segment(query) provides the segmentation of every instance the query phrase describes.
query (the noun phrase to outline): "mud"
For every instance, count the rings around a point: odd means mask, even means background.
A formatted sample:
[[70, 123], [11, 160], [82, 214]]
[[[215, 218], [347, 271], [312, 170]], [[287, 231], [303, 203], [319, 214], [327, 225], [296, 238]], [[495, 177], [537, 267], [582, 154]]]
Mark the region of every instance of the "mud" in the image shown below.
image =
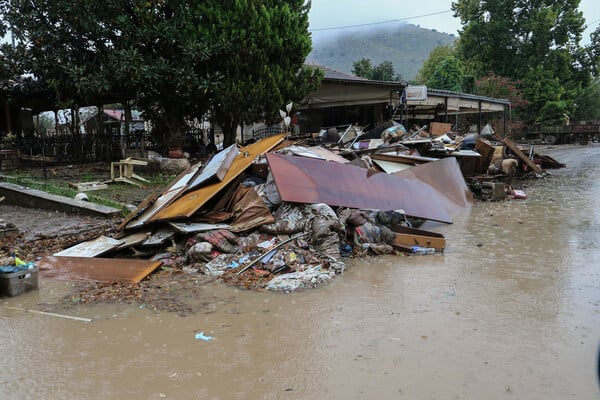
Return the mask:
[[[600, 211], [597, 205], [600, 198], [600, 146], [558, 146], [539, 150], [567, 164], [567, 169], [553, 170], [551, 177], [513, 184], [528, 194], [528, 200], [477, 203], [473, 208], [454, 216], [454, 225], [427, 224], [424, 228], [445, 234], [449, 245], [443, 255], [405, 257], [387, 256], [347, 262], [347, 272], [327, 286], [288, 295], [240, 290], [215, 281], [205, 281], [193, 275], [164, 275], [165, 304], [190, 305], [190, 310], [156, 310], [138, 303], [81, 304], [75, 300], [56, 309], [62, 314], [92, 318], [91, 324], [8, 309], [4, 306], [38, 309], [58, 302], [73, 292], [74, 284], [41, 279], [38, 291], [0, 300], [0, 399], [95, 399], [350, 399], [506, 399], [590, 399], [599, 397], [597, 373], [600, 320]], [[208, 341], [194, 339], [198, 331], [214, 338]]]

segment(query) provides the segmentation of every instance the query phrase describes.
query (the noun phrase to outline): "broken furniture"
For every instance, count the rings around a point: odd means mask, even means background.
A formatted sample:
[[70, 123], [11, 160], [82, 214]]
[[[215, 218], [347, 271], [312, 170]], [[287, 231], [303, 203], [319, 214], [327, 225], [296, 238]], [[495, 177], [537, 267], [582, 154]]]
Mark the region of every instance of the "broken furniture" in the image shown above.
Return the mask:
[[[138, 186], [143, 186], [134, 180], [140, 181], [146, 183], [150, 182], [148, 180], [134, 173], [134, 165], [147, 166], [147, 161], [138, 160], [130, 158], [125, 159], [117, 162], [111, 162], [111, 178], [109, 182], [124, 182]], [[118, 178], [115, 173], [118, 168]]]

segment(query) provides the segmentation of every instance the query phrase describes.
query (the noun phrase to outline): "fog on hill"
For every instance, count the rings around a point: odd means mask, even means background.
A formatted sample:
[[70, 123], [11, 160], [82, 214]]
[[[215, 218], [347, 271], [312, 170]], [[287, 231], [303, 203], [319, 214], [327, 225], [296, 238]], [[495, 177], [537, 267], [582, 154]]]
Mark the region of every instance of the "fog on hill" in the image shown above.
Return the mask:
[[312, 33], [313, 49], [307, 58], [308, 62], [324, 65], [351, 74], [353, 62], [365, 58], [371, 59], [374, 66], [386, 61], [391, 61], [394, 67], [395, 72], [400, 74], [405, 80], [411, 80], [415, 78], [421, 66], [435, 47], [443, 45], [451, 45], [456, 40], [456, 36], [431, 29], [422, 28], [416, 25], [404, 23], [395, 23], [394, 26], [360, 27], [332, 30], [316, 31]]

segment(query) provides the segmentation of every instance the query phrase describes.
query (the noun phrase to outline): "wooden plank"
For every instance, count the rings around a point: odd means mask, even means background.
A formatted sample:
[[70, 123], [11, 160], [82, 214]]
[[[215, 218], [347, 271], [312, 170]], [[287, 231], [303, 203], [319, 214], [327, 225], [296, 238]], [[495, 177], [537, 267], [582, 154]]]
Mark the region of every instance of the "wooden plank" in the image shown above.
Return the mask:
[[429, 132], [431, 136], [440, 136], [452, 131], [452, 124], [448, 123], [435, 122], [431, 122]]
[[394, 241], [394, 246], [405, 248], [410, 248], [416, 245], [423, 247], [431, 247], [437, 249], [444, 249], [446, 244], [445, 238], [442, 234], [396, 224], [395, 224], [390, 227], [396, 234]]
[[123, 243], [123, 241], [104, 236], [100, 236], [97, 238], [89, 241], [83, 242], [69, 248], [56, 253], [53, 255], [58, 256], [81, 257], [88, 258], [95, 257], [117, 248]]
[[133, 259], [103, 258], [74, 257], [52, 256], [44, 256], [39, 263], [39, 267], [43, 272], [45, 277], [50, 278], [71, 281], [79, 281], [126, 282], [137, 283], [143, 279], [161, 265], [162, 261], [139, 260]]
[[498, 140], [503, 143], [522, 161], [528, 166], [531, 170], [540, 175], [547, 175], [547, 172], [542, 169], [530, 160], [511, 140], [507, 138], [503, 138], [495, 133], [494, 137]]
[[406, 247], [415, 246], [428, 247], [438, 249], [444, 249], [446, 245], [445, 238], [440, 238], [429, 236], [425, 236], [410, 234], [396, 233], [393, 244], [396, 245]]
[[207, 185], [187, 193], [179, 198], [152, 217], [149, 221], [158, 221], [189, 217], [197, 211], [232, 181], [244, 172], [253, 162], [256, 157], [267, 152], [284, 140], [286, 134], [281, 134], [272, 137], [268, 137], [246, 147], [240, 148], [239, 152], [222, 181]]

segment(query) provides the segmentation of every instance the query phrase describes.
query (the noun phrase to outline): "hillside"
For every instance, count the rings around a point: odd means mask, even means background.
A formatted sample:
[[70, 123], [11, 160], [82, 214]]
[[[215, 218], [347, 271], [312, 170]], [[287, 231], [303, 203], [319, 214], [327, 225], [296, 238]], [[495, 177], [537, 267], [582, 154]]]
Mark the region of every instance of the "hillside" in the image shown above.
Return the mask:
[[442, 45], [450, 45], [456, 40], [456, 36], [429, 29], [422, 28], [411, 24], [401, 24], [395, 28], [363, 29], [345, 30], [334, 37], [327, 37], [319, 32], [313, 33], [313, 51], [307, 56], [307, 61], [331, 67], [344, 72], [351, 73], [353, 62], [365, 58], [370, 58], [374, 66], [384, 61], [392, 61], [395, 72], [401, 74], [405, 80], [411, 80], [415, 78], [421, 66], [435, 47]]

